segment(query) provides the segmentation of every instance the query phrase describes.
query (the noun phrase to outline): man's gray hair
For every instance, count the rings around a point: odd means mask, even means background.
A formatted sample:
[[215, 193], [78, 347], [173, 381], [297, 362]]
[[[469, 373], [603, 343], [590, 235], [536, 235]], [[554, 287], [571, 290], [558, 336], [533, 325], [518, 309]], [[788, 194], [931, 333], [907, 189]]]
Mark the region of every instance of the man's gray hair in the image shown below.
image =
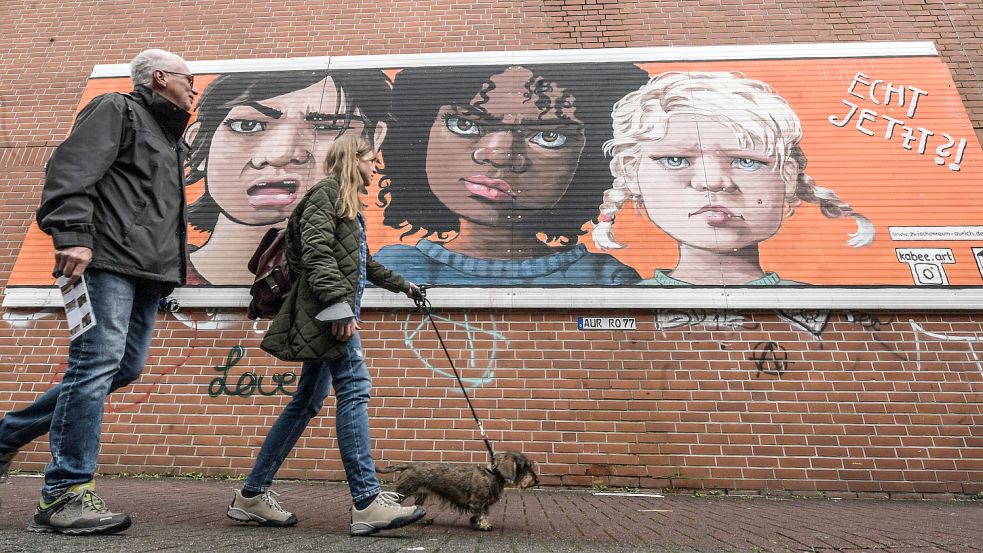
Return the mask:
[[131, 61], [130, 66], [131, 79], [134, 86], [139, 85], [149, 86], [152, 80], [152, 75], [154, 70], [170, 67], [175, 58], [180, 59], [177, 55], [162, 49], [148, 49], [141, 52]]

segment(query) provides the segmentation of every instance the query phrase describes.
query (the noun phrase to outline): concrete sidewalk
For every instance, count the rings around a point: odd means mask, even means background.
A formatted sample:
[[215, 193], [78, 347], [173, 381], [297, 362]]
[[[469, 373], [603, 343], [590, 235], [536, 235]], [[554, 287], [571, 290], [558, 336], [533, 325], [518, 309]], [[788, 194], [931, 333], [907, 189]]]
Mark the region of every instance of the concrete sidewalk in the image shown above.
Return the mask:
[[36, 503], [41, 482], [36, 476], [14, 476], [0, 488], [0, 549], [3, 553], [48, 551], [195, 552], [241, 551], [476, 552], [631, 552], [869, 552], [918, 553], [983, 551], [983, 501], [942, 501], [783, 499], [667, 495], [663, 498], [595, 495], [589, 490], [563, 490], [553, 489], [509, 490], [491, 512], [495, 528], [490, 532], [476, 532], [467, 527], [467, 518], [437, 504], [428, 505], [429, 526], [420, 524], [366, 538], [348, 536], [350, 498], [344, 483], [278, 482], [275, 487], [285, 508], [296, 513], [301, 522], [295, 528], [279, 529], [240, 524], [225, 517], [225, 510], [239, 482], [172, 478], [140, 479], [103, 477], [97, 480], [99, 492], [113, 510], [128, 512], [134, 520], [133, 528], [117, 536], [75, 537], [24, 532]]

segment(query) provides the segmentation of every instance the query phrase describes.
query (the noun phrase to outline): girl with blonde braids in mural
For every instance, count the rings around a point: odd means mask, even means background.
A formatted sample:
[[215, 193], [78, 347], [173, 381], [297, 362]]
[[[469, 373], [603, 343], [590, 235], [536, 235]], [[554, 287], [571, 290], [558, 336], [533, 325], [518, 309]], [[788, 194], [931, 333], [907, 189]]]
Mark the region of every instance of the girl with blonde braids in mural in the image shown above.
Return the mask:
[[853, 217], [858, 228], [846, 243], [854, 247], [866, 246], [874, 240], [874, 226], [829, 189], [817, 185], [805, 171], [807, 160], [800, 146], [803, 134], [800, 122], [790, 105], [767, 84], [730, 72], [666, 72], [655, 77], [617, 102], [613, 114], [614, 137], [605, 144], [605, 153], [614, 156], [609, 166], [615, 179], [613, 187], [605, 192], [598, 223], [592, 234], [595, 244], [602, 249], [622, 248], [612, 235], [615, 215], [629, 199], [644, 210], [649, 219], [678, 242], [679, 260], [674, 270], [660, 269], [639, 284], [663, 286], [694, 285], [791, 285], [804, 283], [786, 280], [760, 267], [759, 244], [776, 234], [782, 223], [802, 201], [817, 205], [826, 218]]

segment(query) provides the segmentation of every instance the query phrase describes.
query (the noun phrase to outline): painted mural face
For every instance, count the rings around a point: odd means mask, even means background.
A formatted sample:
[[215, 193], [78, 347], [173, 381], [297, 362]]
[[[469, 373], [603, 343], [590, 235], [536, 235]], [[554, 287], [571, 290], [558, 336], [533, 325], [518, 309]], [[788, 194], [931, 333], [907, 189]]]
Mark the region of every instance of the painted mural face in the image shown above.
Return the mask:
[[708, 251], [734, 251], [756, 244], [774, 235], [781, 225], [785, 208], [785, 198], [794, 192], [774, 167], [774, 160], [757, 148], [743, 148], [733, 130], [723, 124], [703, 117], [675, 116], [669, 120], [665, 137], [657, 141], [643, 141], [641, 151], [642, 157], [638, 169], [637, 182], [648, 216], [654, 223], [680, 243]]
[[[285, 220], [309, 188], [324, 177], [322, 163], [328, 148], [343, 133], [362, 134], [365, 123], [355, 117], [346, 124], [344, 102], [338, 102], [338, 92], [331, 78], [327, 78], [306, 88], [265, 100], [250, 102], [233, 107], [216, 130], [212, 140], [206, 175], [209, 194], [229, 218], [246, 225], [266, 225]], [[330, 106], [327, 114], [321, 106]]]
[[549, 209], [562, 198], [570, 184], [585, 144], [584, 125], [576, 116], [576, 98], [561, 99], [563, 90], [553, 83], [541, 90], [535, 90], [535, 76], [530, 70], [520, 67], [509, 69], [490, 78], [491, 85], [476, 93], [468, 105], [442, 105], [430, 130], [426, 163], [427, 178], [434, 195], [456, 215], [481, 225], [497, 226], [506, 224], [506, 216], [515, 209], [539, 211]]

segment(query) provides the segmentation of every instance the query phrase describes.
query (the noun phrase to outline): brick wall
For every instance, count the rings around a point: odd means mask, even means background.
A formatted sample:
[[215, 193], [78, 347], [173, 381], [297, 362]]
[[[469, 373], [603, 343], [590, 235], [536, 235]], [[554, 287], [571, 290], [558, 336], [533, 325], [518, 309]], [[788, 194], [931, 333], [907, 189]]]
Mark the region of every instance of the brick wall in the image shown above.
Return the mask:
[[[538, 461], [545, 484], [702, 488], [806, 493], [833, 492], [916, 494], [983, 492], [983, 369], [983, 316], [978, 312], [671, 312], [641, 309], [610, 313], [638, 317], [638, 331], [585, 333], [576, 330], [577, 311], [442, 310], [451, 348], [473, 384], [474, 402], [498, 448], [520, 447]], [[160, 46], [194, 59], [212, 59], [587, 47], [666, 46], [889, 40], [932, 40], [949, 66], [978, 135], [983, 135], [983, 49], [981, 4], [935, 1], [883, 1], [874, 10], [865, 3], [826, 1], [742, 2], [738, 1], [612, 2], [531, 0], [519, 2], [280, 2], [228, 2], [33, 3], [8, 9], [0, 24], [7, 46], [2, 54], [0, 104], [0, 284], [5, 283], [39, 197], [43, 162], [67, 131], [92, 64], [125, 62], [146, 46]], [[143, 381], [109, 405], [100, 470], [108, 472], [243, 474], [285, 397], [272, 379], [298, 367], [273, 362], [256, 347], [259, 333], [239, 310], [181, 312], [162, 319]], [[422, 321], [415, 312], [369, 312], [364, 332], [376, 386], [371, 410], [377, 455], [383, 461], [434, 459], [478, 462], [485, 456], [465, 406], [428, 331], [406, 343]], [[54, 311], [6, 310], [0, 332], [0, 410], [23, 406], [58, 378], [68, 342]], [[281, 472], [284, 477], [343, 478], [327, 407]], [[17, 467], [42, 470], [47, 444], [38, 442]], [[214, 379], [227, 373], [225, 390]]]

